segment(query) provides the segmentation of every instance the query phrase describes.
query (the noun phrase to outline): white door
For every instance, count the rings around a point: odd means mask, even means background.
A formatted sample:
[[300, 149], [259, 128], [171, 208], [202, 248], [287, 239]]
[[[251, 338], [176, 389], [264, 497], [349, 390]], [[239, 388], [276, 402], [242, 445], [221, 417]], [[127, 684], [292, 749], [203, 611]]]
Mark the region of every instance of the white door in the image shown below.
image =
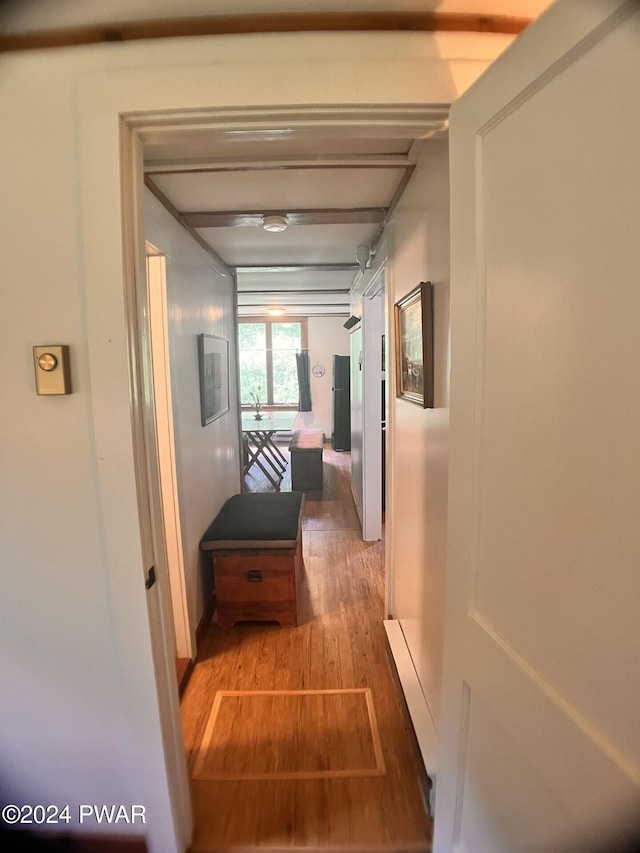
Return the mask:
[[561, 0], [523, 36], [451, 110], [452, 286], [451, 450], [448, 575], [441, 744], [435, 814], [435, 852], [486, 853], [584, 850], [622, 823], [640, 803], [640, 3], [620, 0]]

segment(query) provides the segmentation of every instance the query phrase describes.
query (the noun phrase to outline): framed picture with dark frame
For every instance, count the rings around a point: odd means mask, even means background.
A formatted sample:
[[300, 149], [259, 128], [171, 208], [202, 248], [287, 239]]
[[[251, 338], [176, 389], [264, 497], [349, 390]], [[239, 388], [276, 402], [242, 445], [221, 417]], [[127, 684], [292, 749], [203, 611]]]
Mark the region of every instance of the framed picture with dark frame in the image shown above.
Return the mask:
[[227, 340], [213, 335], [201, 334], [198, 337], [198, 352], [200, 387], [201, 411], [201, 422], [203, 427], [222, 415], [229, 410], [229, 367], [228, 352], [229, 344]]
[[395, 304], [396, 370], [396, 396], [426, 408], [432, 408], [434, 404], [433, 310], [433, 288], [431, 282], [422, 282]]

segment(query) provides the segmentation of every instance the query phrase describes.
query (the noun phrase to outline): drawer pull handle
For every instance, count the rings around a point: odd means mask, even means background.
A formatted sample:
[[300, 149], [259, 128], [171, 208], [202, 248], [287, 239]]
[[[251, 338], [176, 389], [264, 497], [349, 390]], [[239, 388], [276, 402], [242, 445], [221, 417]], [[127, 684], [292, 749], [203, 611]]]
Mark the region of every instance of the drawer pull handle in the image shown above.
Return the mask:
[[263, 579], [261, 571], [257, 570], [251, 570], [247, 572], [247, 580], [250, 582], [262, 582]]

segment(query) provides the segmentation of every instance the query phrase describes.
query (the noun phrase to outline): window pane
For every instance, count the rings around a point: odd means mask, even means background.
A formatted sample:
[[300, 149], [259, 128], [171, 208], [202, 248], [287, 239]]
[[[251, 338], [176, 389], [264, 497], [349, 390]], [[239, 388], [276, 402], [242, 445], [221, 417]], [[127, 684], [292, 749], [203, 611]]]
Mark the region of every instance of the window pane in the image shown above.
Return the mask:
[[298, 405], [298, 387], [295, 354], [301, 347], [301, 324], [297, 322], [273, 322], [271, 327], [273, 354], [273, 391], [275, 403]]
[[253, 406], [255, 402], [250, 395], [252, 392], [257, 395], [262, 403], [266, 403], [267, 376], [266, 361], [266, 336], [265, 323], [240, 323], [238, 327], [240, 354], [240, 384], [241, 402]]
[[273, 352], [273, 383], [274, 403], [283, 405], [288, 404], [297, 405], [298, 401], [298, 392], [297, 373], [295, 355], [295, 349], [289, 350], [281, 350]]
[[264, 323], [239, 323], [238, 329], [239, 337], [239, 349], [259, 349], [264, 350], [266, 347], [266, 328]]
[[241, 402], [251, 405], [256, 403], [251, 396], [251, 392], [257, 395], [263, 406], [266, 402], [267, 379], [266, 360], [266, 351], [240, 351], [240, 368]]
[[299, 322], [287, 323], [271, 323], [272, 339], [272, 346], [274, 350], [289, 349], [299, 350], [301, 346], [301, 325]]
[[[302, 322], [273, 322], [268, 324], [264, 322], [240, 322], [238, 327], [240, 358], [240, 375], [241, 403], [251, 406], [256, 404], [250, 393], [257, 393], [262, 404], [270, 404], [298, 406], [298, 389], [295, 353], [301, 349], [302, 341]], [[267, 399], [267, 390], [270, 384], [272, 391], [272, 399]], [[271, 351], [267, 359], [267, 340], [270, 340]], [[268, 378], [267, 371], [269, 363], [272, 368], [272, 375]]]

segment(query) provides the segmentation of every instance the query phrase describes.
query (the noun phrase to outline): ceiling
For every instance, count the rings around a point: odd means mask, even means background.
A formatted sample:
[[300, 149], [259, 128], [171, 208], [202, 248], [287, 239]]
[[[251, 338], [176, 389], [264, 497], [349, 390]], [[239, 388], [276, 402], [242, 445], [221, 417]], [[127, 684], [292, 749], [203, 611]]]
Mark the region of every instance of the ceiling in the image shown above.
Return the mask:
[[[263, 115], [249, 119], [240, 113], [192, 123], [180, 118], [141, 128], [147, 186], [211, 256], [213, 265], [225, 275], [237, 275], [240, 314], [262, 313], [270, 306], [284, 306], [289, 313], [349, 314], [350, 290], [361, 280], [364, 268], [374, 266], [383, 231], [411, 177], [420, 149], [428, 140], [447, 133], [447, 107], [366, 111], [341, 116], [338, 109], [324, 116], [318, 111]], [[429, 13], [480, 16], [481, 22], [492, 16], [535, 18], [552, 0], [323, 0], [320, 10], [318, 0], [183, 0], [179, 5], [173, 0], [86, 0], [82, 4], [74, 0], [23, 0], [3, 5], [0, 15], [0, 32], [17, 36], [14, 48], [88, 44], [101, 39], [153, 38], [152, 32], [170, 34], [171, 22], [180, 19], [197, 27], [197, 21], [230, 15], [231, 32], [242, 16], [256, 16], [265, 23], [269, 16], [315, 13], [315, 18], [333, 14], [364, 13], [366, 19], [381, 13]], [[263, 216], [285, 216], [288, 228], [278, 234], [263, 229]], [[29, 42], [29, 33], [45, 33], [44, 41]]]
[[[394, 111], [367, 111], [367, 115], [345, 115], [342, 121], [327, 122], [322, 116], [272, 116], [269, 121], [242, 128], [231, 122], [216, 129], [177, 131], [173, 128], [143, 134], [146, 185], [211, 255], [215, 265], [223, 272], [233, 271], [237, 275], [240, 313], [263, 313], [268, 306], [286, 306], [289, 312], [341, 314], [348, 312], [350, 289], [374, 261], [383, 230], [414, 170], [420, 142], [446, 132], [447, 107]], [[274, 215], [286, 218], [286, 231], [272, 232], [263, 229], [263, 217]]]
[[[268, 306], [285, 306], [288, 313], [349, 314], [350, 292], [362, 277], [363, 268], [374, 266], [383, 230], [410, 179], [421, 147], [430, 139], [447, 133], [447, 107], [402, 110], [392, 115], [371, 114], [339, 117], [314, 114], [269, 115], [247, 120], [240, 114], [212, 123], [159, 124], [141, 129], [147, 186], [211, 256], [213, 264], [224, 274], [237, 274], [240, 314], [264, 313]], [[535, 17], [551, 0], [386, 0], [350, 0], [349, 10], [416, 9]], [[228, 3], [218, 0], [214, 11], [221, 14], [232, 10], [244, 14], [268, 7], [268, 11], [317, 8], [317, 0]], [[289, 224], [281, 233], [267, 232], [263, 227], [263, 216], [284, 216]], [[77, 19], [78, 9], [91, 10], [92, 3], [71, 5], [68, 10], [76, 15], [68, 25], [88, 24], [90, 17]], [[184, 13], [203, 14], [198, 0], [185, 0]], [[345, 8], [344, 0], [324, 0], [326, 9]], [[146, 11], [162, 14], [157, 1]], [[118, 2], [114, 2], [108, 12], [117, 18]]]

